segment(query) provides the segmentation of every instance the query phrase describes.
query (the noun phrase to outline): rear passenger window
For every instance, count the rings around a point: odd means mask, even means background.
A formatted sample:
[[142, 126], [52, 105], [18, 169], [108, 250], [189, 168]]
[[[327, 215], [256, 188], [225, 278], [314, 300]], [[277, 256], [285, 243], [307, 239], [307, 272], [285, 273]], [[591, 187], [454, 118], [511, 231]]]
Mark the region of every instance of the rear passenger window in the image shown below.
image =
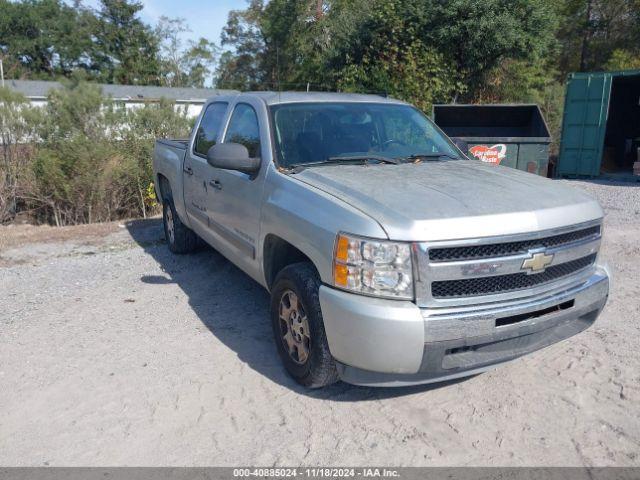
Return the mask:
[[215, 143], [227, 109], [228, 104], [220, 102], [209, 104], [203, 116], [195, 136], [194, 149], [194, 153], [202, 156], [206, 156], [208, 151]]
[[242, 144], [248, 149], [250, 157], [260, 157], [260, 139], [258, 119], [255, 111], [250, 105], [241, 103], [236, 106], [231, 118], [224, 141]]

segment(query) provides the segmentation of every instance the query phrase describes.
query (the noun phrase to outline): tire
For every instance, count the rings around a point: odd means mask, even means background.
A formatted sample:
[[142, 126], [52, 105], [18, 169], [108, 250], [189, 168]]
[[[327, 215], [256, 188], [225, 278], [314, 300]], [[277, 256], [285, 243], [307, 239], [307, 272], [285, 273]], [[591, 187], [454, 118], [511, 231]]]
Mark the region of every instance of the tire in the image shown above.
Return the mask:
[[163, 223], [165, 236], [170, 252], [177, 254], [183, 254], [193, 252], [199, 245], [198, 237], [194, 232], [184, 225], [177, 214], [173, 200], [171, 196], [166, 196], [163, 201]]
[[[335, 383], [339, 379], [334, 361], [329, 350], [319, 300], [320, 279], [313, 265], [305, 262], [288, 266], [279, 272], [275, 279], [271, 293], [271, 307], [270, 311], [275, 342], [280, 356], [287, 372], [301, 385], [311, 388], [319, 388]], [[293, 307], [294, 302], [298, 308]]]

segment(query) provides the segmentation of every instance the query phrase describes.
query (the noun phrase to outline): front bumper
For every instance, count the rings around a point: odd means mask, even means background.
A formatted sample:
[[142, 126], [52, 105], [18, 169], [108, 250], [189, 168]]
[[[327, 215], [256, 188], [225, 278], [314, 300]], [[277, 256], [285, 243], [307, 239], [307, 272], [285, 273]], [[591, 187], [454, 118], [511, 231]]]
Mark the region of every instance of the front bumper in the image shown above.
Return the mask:
[[595, 320], [606, 303], [609, 289], [609, 276], [605, 267], [599, 266], [586, 281], [560, 292], [507, 302], [460, 308], [419, 308], [413, 302], [378, 299], [349, 293], [322, 286], [320, 290], [320, 300], [329, 348], [337, 363], [338, 373], [343, 381], [360, 385], [395, 386], [437, 382], [475, 374], [575, 335], [589, 327]]

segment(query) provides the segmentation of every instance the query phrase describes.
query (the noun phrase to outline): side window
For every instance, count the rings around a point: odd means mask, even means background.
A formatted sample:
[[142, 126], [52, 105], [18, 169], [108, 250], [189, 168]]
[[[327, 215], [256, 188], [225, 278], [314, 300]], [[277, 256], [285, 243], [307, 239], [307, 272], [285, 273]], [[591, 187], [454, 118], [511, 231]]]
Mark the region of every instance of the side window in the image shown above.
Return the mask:
[[228, 104], [221, 102], [209, 104], [204, 114], [197, 130], [194, 143], [194, 153], [202, 156], [206, 156], [208, 151], [216, 142], [217, 137], [224, 119]]
[[260, 136], [258, 120], [255, 110], [248, 104], [239, 103], [236, 107], [232, 115], [225, 137], [225, 142], [230, 142], [242, 144], [248, 149], [250, 157], [260, 157]]

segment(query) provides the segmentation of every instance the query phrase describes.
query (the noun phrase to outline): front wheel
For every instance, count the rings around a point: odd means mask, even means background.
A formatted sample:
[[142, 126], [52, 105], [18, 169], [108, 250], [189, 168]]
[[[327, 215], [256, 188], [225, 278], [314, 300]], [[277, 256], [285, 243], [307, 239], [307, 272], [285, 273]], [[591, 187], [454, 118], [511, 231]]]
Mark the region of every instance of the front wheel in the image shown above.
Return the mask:
[[274, 336], [278, 352], [288, 373], [300, 384], [312, 388], [319, 388], [332, 384], [338, 380], [335, 363], [330, 353], [326, 337], [318, 295], [319, 294], [320, 280], [314, 267], [309, 263], [297, 263], [284, 268], [276, 277], [271, 294], [271, 317]]

